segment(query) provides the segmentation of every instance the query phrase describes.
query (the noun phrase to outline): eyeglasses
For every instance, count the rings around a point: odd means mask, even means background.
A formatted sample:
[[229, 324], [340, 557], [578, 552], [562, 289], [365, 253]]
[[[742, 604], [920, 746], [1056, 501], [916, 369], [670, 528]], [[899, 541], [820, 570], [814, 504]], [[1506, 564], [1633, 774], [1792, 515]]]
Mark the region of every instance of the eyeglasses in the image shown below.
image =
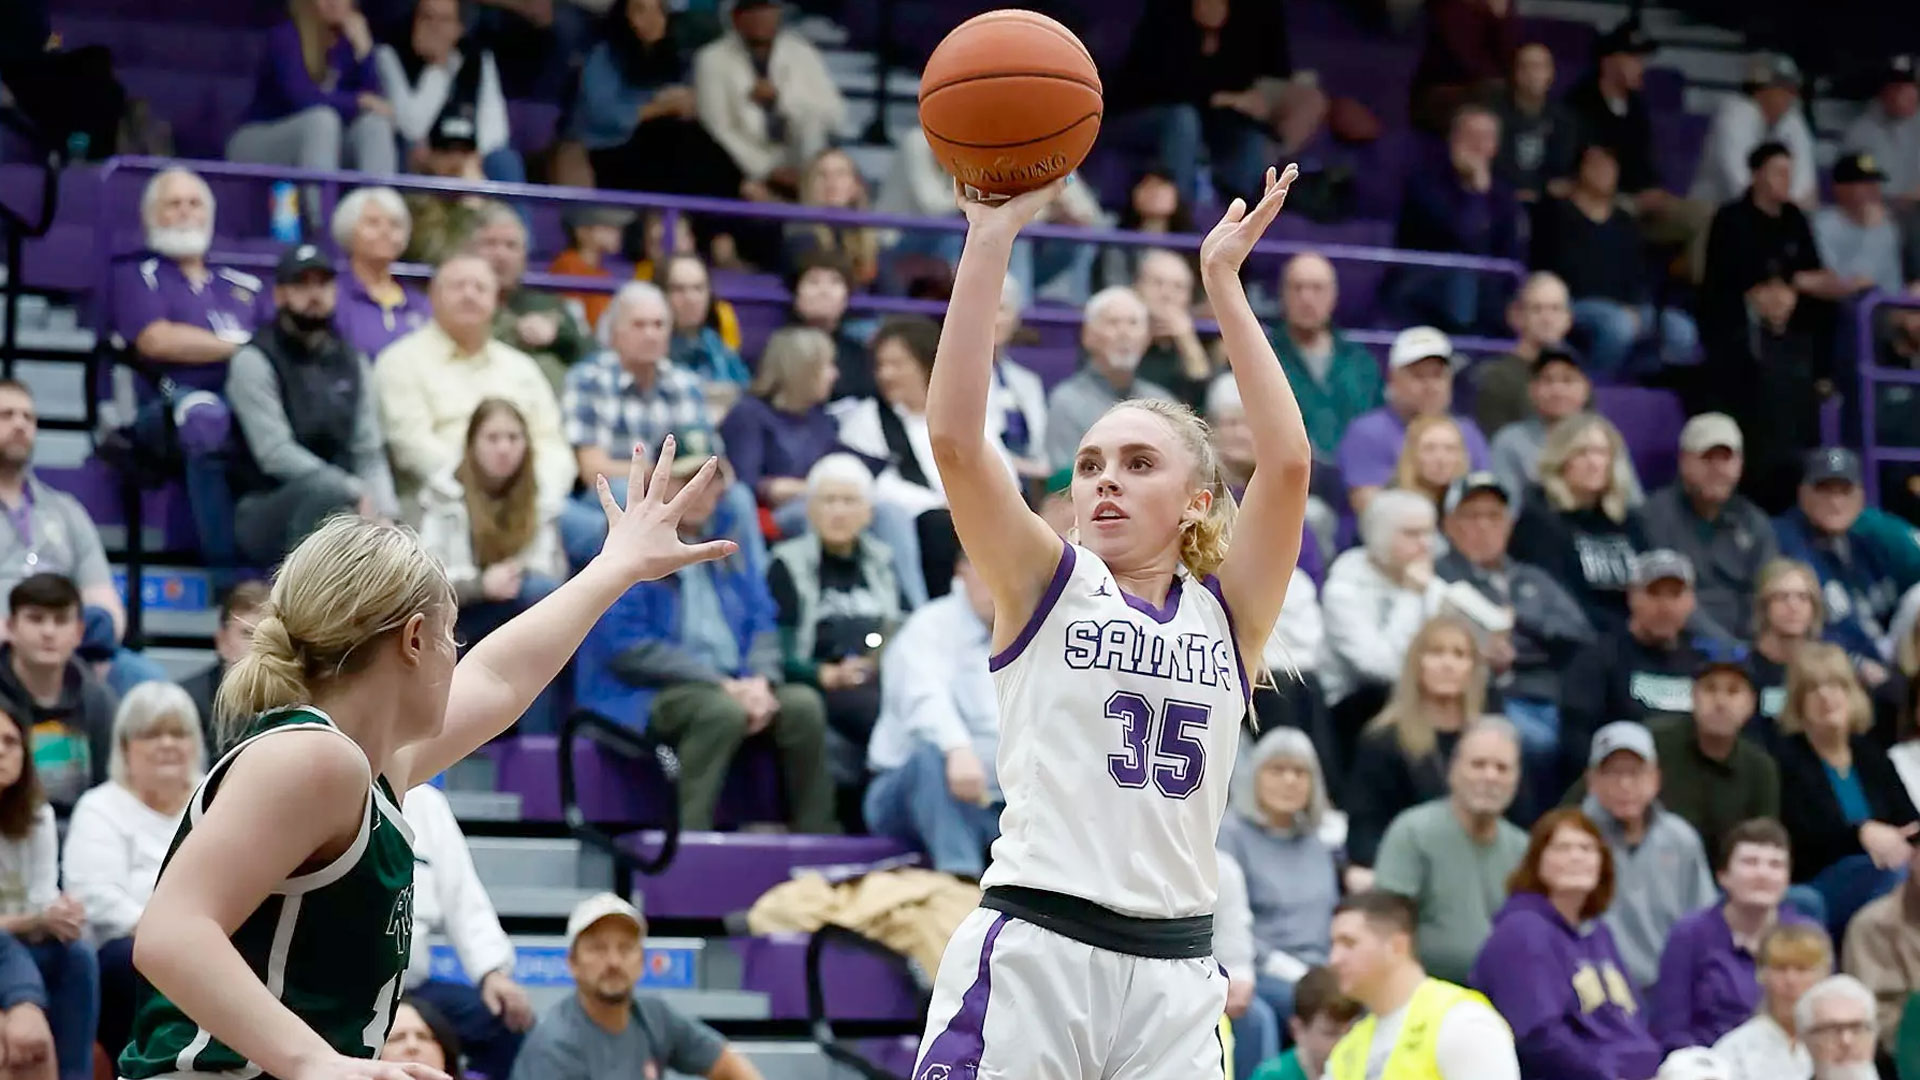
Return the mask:
[[1873, 1034], [1873, 1025], [1864, 1019], [1855, 1021], [1839, 1021], [1815, 1025], [1808, 1029], [1807, 1034], [1808, 1038], [1821, 1038], [1826, 1039], [1844, 1036], [1851, 1038], [1870, 1038]]

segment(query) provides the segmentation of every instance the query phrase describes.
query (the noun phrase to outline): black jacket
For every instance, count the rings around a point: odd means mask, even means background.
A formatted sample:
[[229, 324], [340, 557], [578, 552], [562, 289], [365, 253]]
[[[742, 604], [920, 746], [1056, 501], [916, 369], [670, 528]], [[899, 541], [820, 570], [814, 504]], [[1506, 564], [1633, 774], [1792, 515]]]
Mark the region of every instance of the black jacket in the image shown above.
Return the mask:
[[1586, 771], [1592, 734], [1605, 724], [1619, 720], [1649, 721], [1658, 716], [1685, 716], [1691, 713], [1692, 685], [1701, 654], [1685, 636], [1673, 649], [1644, 645], [1623, 628], [1603, 635], [1590, 647], [1577, 653], [1561, 679], [1560, 749], [1564, 776], [1578, 776]]
[[[1777, 753], [1781, 787], [1781, 817], [1791, 839], [1792, 877], [1802, 883], [1844, 857], [1864, 853], [1858, 838], [1858, 824], [1847, 823], [1821, 760], [1803, 733], [1782, 737]], [[1871, 820], [1902, 827], [1920, 819], [1903, 783], [1886, 753], [1864, 735], [1853, 735], [1850, 740], [1853, 768], [1871, 811]]]
[[1458, 732], [1437, 732], [1435, 749], [1420, 759], [1410, 759], [1402, 750], [1393, 731], [1376, 729], [1364, 732], [1356, 742], [1344, 800], [1349, 816], [1347, 852], [1352, 864], [1371, 867], [1386, 829], [1398, 814], [1414, 806], [1447, 795], [1447, 763], [1458, 740]]

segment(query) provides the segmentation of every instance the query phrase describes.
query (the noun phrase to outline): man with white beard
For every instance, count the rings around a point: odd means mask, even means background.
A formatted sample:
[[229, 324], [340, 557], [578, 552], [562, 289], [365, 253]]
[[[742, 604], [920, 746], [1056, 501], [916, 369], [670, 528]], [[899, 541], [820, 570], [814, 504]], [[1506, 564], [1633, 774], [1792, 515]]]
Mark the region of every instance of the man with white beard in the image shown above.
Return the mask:
[[1874, 994], [1852, 975], [1841, 974], [1828, 977], [1808, 989], [1795, 1006], [1795, 1026], [1805, 1040], [1813, 1061], [1812, 1080], [1880, 1080], [1874, 1064], [1877, 1028]]
[[126, 269], [114, 286], [112, 324], [117, 344], [130, 348], [168, 387], [137, 379], [135, 433], [140, 451], [164, 458], [180, 456], [202, 554], [215, 568], [234, 566], [233, 501], [227, 486], [225, 453], [233, 420], [221, 395], [230, 356], [250, 339], [256, 326], [273, 316], [260, 278], [238, 269], [210, 266], [205, 259], [213, 236], [215, 201], [207, 183], [190, 170], [175, 168], [156, 173], [142, 194], [141, 215], [149, 254]]
[[1149, 313], [1146, 302], [1131, 287], [1113, 286], [1094, 294], [1083, 307], [1082, 347], [1086, 358], [1085, 366], [1056, 385], [1049, 394], [1046, 427], [1046, 448], [1049, 465], [1057, 472], [1070, 466], [1085, 432], [1116, 402], [1137, 398], [1156, 398], [1172, 402], [1179, 399], [1169, 389], [1137, 377], [1138, 368], [1150, 342]]

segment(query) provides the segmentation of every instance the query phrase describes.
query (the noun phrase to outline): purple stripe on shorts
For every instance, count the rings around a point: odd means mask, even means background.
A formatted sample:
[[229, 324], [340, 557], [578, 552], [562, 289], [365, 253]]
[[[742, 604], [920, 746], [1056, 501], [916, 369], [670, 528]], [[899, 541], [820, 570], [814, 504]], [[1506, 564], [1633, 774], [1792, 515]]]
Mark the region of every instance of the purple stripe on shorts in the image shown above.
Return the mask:
[[1004, 913], [998, 915], [983, 937], [976, 979], [962, 997], [960, 1005], [943, 1030], [928, 1047], [915, 1074], [915, 1080], [973, 1080], [979, 1069], [984, 1051], [984, 1027], [991, 990], [991, 957], [998, 936], [1010, 917]]
[[990, 658], [990, 671], [998, 671], [1017, 659], [1035, 635], [1061, 596], [1074, 568], [1076, 556], [1074, 545], [1063, 543], [1060, 559], [1045, 591], [1032, 614], [1015, 640], [1005, 648]]
[[1254, 689], [1249, 679], [1248, 670], [1240, 648], [1233, 613], [1224, 596], [1219, 580], [1213, 575], [1208, 575], [1204, 580], [1205, 588], [1215, 596], [1225, 613], [1232, 645], [1244, 694], [1251, 699]]

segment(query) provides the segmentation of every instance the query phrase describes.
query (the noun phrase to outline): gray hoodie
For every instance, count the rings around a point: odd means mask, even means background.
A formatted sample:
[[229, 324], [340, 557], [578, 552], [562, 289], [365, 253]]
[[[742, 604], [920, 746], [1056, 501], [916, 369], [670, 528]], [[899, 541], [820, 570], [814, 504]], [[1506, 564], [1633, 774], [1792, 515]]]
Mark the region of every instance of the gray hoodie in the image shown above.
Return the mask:
[[[1265, 734], [1253, 749], [1247, 781], [1236, 795], [1234, 810], [1222, 823], [1217, 847], [1241, 869], [1253, 920], [1254, 956], [1258, 969], [1266, 971], [1274, 953], [1283, 953], [1305, 966], [1325, 963], [1329, 955], [1331, 913], [1340, 896], [1335, 852], [1318, 835], [1327, 810], [1324, 779], [1310, 741], [1301, 730], [1277, 728]], [[1287, 831], [1271, 828], [1260, 816], [1255, 793], [1260, 766], [1278, 757], [1294, 760], [1307, 767], [1313, 778], [1313, 793], [1306, 808]]]
[[1612, 904], [1602, 917], [1611, 931], [1629, 977], [1642, 993], [1652, 987], [1658, 975], [1660, 956], [1670, 930], [1677, 920], [1714, 902], [1718, 894], [1700, 836], [1682, 817], [1667, 811], [1656, 801], [1649, 806], [1646, 832], [1637, 846], [1628, 846], [1622, 824], [1602, 807], [1596, 796], [1588, 794], [1580, 808], [1604, 833], [1614, 861], [1615, 887]]

